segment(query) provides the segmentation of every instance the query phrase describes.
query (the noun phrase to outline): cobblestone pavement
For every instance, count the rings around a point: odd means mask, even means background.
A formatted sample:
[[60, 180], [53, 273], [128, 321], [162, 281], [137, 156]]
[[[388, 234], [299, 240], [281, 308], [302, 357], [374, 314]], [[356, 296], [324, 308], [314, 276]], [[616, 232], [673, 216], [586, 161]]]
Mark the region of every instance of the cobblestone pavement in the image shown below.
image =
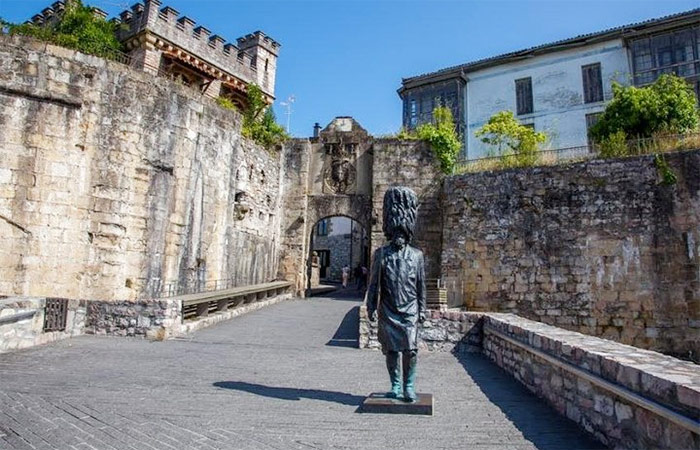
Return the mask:
[[355, 410], [369, 392], [386, 390], [388, 382], [381, 353], [356, 349], [358, 300], [342, 296], [336, 299], [322, 298], [288, 301], [197, 332], [189, 338], [159, 342], [133, 339], [85, 336], [34, 349], [0, 355], [0, 449], [298, 449], [559, 449], [594, 448], [598, 446], [568, 421], [561, 418], [480, 355], [459, 360], [449, 353], [425, 353], [419, 357], [418, 391], [435, 394], [435, 416], [427, 417], [361, 414]]

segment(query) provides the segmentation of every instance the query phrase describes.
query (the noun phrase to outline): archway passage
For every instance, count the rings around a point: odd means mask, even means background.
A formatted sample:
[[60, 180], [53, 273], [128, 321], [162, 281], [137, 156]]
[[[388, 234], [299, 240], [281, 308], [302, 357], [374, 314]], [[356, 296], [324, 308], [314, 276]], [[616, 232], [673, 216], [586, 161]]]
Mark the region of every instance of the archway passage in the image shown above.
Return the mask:
[[310, 254], [308, 259], [307, 278], [307, 289], [311, 292], [325, 287], [352, 290], [362, 293], [366, 287], [369, 272], [370, 244], [368, 231], [357, 220], [344, 216], [332, 216], [318, 220], [312, 228], [310, 239]]

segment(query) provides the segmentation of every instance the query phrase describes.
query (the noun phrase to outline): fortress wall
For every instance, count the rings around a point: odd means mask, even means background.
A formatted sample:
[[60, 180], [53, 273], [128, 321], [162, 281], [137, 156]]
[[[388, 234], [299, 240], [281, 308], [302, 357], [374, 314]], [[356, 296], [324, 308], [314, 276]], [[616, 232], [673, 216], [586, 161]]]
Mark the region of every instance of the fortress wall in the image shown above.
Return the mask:
[[154, 297], [163, 285], [180, 280], [181, 285], [234, 277], [236, 285], [274, 280], [277, 271], [280, 187], [280, 155], [269, 153], [240, 136], [240, 115], [221, 108], [192, 89], [105, 60], [23, 38], [0, 36], [0, 295], [120, 300]]
[[419, 207], [414, 240], [413, 244], [425, 252], [426, 278], [433, 279], [440, 277], [440, 261], [442, 229], [441, 196], [442, 174], [428, 144], [414, 140], [380, 139], [374, 142], [373, 181], [373, 222], [371, 236], [372, 253], [386, 242], [382, 229], [383, 198], [387, 188], [395, 186], [406, 186], [415, 191], [419, 199]]
[[679, 180], [671, 186], [661, 184], [661, 174], [652, 156], [613, 160], [596, 160], [570, 165], [469, 174], [447, 178], [445, 184], [442, 273], [446, 280], [451, 303], [461, 302], [468, 310], [508, 312], [568, 329], [698, 361], [700, 344], [700, 151], [666, 154], [665, 159]]

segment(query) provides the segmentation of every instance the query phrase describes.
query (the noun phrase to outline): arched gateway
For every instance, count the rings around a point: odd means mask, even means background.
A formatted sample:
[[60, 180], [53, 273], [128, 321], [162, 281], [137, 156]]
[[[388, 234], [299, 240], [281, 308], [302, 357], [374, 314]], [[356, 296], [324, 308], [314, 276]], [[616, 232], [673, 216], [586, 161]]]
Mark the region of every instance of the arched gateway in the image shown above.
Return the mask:
[[[284, 174], [283, 185], [284, 212], [281, 244], [280, 277], [294, 281], [297, 293], [303, 296], [309, 284], [311, 256], [311, 232], [319, 220], [335, 216], [344, 216], [354, 220], [367, 232], [367, 244], [370, 250], [382, 245], [381, 222], [381, 200], [386, 189], [393, 185], [406, 185], [416, 190], [421, 200], [417, 236], [419, 246], [440, 249], [441, 215], [438, 210], [440, 183], [440, 175], [430, 151], [421, 142], [390, 139], [375, 139], [351, 117], [337, 117], [324, 129], [315, 128], [314, 137], [307, 139], [293, 139], [286, 144], [283, 153]], [[439, 272], [439, 249], [436, 254], [427, 254], [428, 270], [435, 269]]]

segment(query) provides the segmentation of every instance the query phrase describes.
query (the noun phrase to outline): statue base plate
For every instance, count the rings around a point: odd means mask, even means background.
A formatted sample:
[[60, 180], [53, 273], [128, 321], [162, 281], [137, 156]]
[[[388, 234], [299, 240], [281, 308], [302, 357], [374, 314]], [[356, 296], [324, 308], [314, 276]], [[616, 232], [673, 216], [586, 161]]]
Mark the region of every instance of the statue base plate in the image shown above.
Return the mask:
[[416, 402], [412, 403], [405, 402], [401, 399], [388, 398], [385, 393], [371, 393], [364, 401], [360, 408], [360, 412], [365, 413], [396, 414], [429, 415], [433, 416], [433, 398], [432, 394], [417, 393], [418, 398]]

